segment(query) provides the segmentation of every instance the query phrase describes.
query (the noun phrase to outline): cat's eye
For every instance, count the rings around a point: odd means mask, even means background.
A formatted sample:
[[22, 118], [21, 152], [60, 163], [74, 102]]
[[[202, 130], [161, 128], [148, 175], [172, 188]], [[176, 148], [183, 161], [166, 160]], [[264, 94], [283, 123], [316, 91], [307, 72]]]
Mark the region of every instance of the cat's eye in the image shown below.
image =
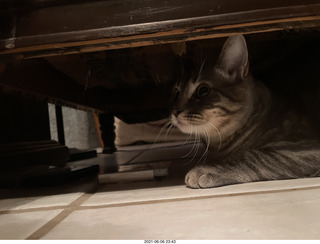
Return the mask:
[[206, 84], [202, 84], [198, 86], [196, 92], [197, 99], [198, 97], [199, 99], [207, 96], [208, 94], [209, 96], [210, 91], [210, 87]]

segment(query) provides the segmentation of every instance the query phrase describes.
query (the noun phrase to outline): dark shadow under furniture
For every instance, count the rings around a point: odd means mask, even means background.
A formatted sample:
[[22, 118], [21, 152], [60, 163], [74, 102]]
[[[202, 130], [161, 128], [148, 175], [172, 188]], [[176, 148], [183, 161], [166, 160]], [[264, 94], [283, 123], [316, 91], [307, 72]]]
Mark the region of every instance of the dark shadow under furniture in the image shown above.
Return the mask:
[[[320, 14], [320, 2], [315, 0], [267, 1], [246, 0], [242, 1], [174, 0], [170, 1], [156, 0], [111, 0], [107, 1], [69, 0], [29, 0], [24, 1], [10, 0], [0, 2], [0, 115], [2, 119], [1, 129], [0, 148], [6, 148], [8, 143], [29, 142], [49, 141], [47, 114], [43, 106], [48, 102], [99, 113], [102, 137], [106, 153], [114, 153], [114, 115], [129, 123], [136, 123], [156, 120], [167, 117], [172, 87], [179, 77], [180, 71], [186, 60], [194, 65], [199, 65], [208, 51], [215, 52], [219, 50], [226, 37], [235, 34], [245, 34], [247, 41], [253, 48], [251, 52], [255, 65], [252, 70], [259, 76], [276, 60], [281, 60], [279, 51], [293, 44], [291, 50], [295, 50], [295, 45], [305, 40], [312, 45], [319, 40]], [[29, 101], [38, 101], [40, 111], [37, 118], [31, 116], [32, 112], [20, 98]], [[9, 97], [20, 97], [16, 101], [24, 103], [20, 110], [15, 111], [15, 104], [3, 100]], [[38, 132], [29, 134], [27, 126], [36, 127]], [[15, 116], [9, 119], [8, 111]], [[3, 166], [8, 162], [0, 162]]]

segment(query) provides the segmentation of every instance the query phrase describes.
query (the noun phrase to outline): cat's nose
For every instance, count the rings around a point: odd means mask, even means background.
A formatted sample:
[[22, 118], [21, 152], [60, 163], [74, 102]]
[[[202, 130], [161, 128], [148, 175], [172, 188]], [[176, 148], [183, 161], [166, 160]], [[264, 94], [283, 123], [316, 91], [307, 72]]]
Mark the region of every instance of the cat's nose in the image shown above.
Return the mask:
[[172, 112], [173, 115], [177, 117], [178, 117], [178, 115], [183, 111], [181, 110], [174, 109]]

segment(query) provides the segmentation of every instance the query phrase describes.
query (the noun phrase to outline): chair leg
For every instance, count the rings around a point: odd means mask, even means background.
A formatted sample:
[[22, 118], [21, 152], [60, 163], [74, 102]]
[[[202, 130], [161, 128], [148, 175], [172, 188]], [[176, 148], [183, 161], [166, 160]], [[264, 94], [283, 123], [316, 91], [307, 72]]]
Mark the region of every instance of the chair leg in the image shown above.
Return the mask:
[[116, 151], [117, 150], [115, 146], [115, 136], [114, 115], [109, 113], [103, 113], [99, 114], [99, 121], [100, 125], [101, 137], [102, 140], [104, 145], [103, 152], [104, 153], [110, 154]]

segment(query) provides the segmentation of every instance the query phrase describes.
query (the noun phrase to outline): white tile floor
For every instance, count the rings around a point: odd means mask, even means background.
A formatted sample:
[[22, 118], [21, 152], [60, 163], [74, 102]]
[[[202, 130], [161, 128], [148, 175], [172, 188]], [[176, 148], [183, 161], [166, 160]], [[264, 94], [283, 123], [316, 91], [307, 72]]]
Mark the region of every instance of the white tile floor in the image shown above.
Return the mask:
[[62, 210], [58, 210], [36, 211], [21, 213], [14, 213], [14, 212], [6, 214], [0, 214], [0, 239], [25, 239], [27, 238], [45, 224], [53, 218], [57, 216]]
[[79, 210], [75, 211], [71, 214], [50, 232], [42, 237], [44, 239], [67, 239], [71, 238], [90, 239], [215, 239], [301, 239], [307, 239], [320, 238], [319, 230], [320, 226], [320, 203], [319, 199], [320, 189], [312, 189], [298, 192], [288, 192], [231, 196], [218, 198], [194, 199], [190, 198], [182, 201], [146, 202], [142, 204]]
[[[92, 178], [86, 179], [70, 184], [58, 187], [42, 188], [0, 189], [0, 239], [141, 239], [273, 239], [320, 239], [320, 178], [316, 178], [250, 183], [203, 190], [195, 190], [186, 188], [181, 178], [168, 177], [162, 181], [153, 181], [100, 185]], [[122, 159], [127, 158], [122, 154]], [[143, 152], [140, 156], [144, 158]]]

